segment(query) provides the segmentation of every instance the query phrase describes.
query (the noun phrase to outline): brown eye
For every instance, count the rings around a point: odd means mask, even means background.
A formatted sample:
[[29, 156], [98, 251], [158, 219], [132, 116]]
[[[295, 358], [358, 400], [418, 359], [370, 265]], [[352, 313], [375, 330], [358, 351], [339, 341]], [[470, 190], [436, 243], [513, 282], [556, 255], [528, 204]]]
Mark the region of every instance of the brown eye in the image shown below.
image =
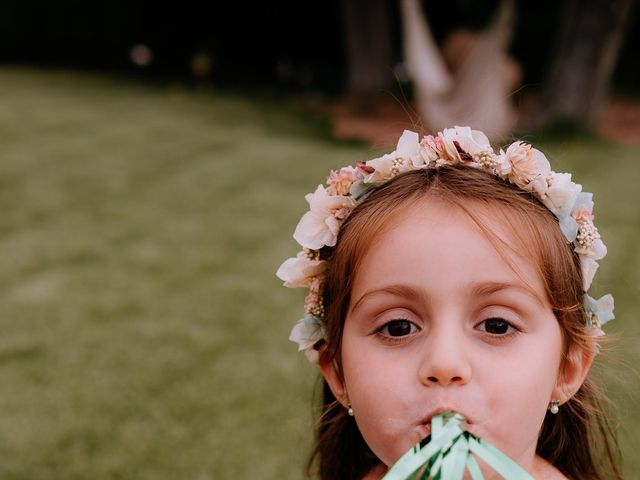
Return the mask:
[[484, 330], [488, 333], [495, 335], [502, 335], [506, 334], [511, 326], [508, 322], [502, 319], [498, 318], [491, 318], [484, 321]]
[[416, 326], [411, 322], [407, 320], [393, 320], [388, 323], [382, 328], [381, 332], [385, 335], [391, 337], [399, 337], [406, 336], [417, 331]]

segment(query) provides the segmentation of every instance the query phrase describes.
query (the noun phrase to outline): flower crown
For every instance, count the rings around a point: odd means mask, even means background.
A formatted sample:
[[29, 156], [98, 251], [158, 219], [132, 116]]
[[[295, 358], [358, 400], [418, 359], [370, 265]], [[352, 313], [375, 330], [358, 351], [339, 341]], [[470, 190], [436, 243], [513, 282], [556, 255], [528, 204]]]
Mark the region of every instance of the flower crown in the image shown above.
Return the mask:
[[592, 193], [582, 192], [582, 186], [571, 181], [571, 173], [555, 173], [544, 154], [528, 144], [518, 141], [496, 154], [482, 132], [459, 126], [439, 132], [437, 136], [427, 135], [420, 140], [417, 133], [405, 130], [399, 140], [395, 151], [378, 158], [330, 172], [326, 186], [318, 185], [316, 191], [305, 196], [311, 208], [300, 220], [293, 236], [303, 248], [296, 257], [287, 259], [277, 271], [277, 276], [284, 281], [284, 287], [302, 287], [310, 289], [304, 304], [305, 316], [294, 326], [289, 339], [296, 342], [311, 362], [318, 362], [318, 353], [314, 347], [325, 337], [323, 295], [327, 262], [320, 258], [320, 248], [335, 246], [342, 223], [370, 191], [401, 173], [414, 170], [438, 168], [447, 165], [463, 164], [489, 172], [533, 195], [557, 217], [561, 230], [579, 256], [583, 279], [584, 307], [587, 314], [587, 328], [593, 328], [596, 335], [604, 335], [600, 327], [613, 318], [613, 297], [608, 294], [597, 300], [587, 294], [598, 266], [597, 261], [606, 256], [607, 250], [594, 224]]

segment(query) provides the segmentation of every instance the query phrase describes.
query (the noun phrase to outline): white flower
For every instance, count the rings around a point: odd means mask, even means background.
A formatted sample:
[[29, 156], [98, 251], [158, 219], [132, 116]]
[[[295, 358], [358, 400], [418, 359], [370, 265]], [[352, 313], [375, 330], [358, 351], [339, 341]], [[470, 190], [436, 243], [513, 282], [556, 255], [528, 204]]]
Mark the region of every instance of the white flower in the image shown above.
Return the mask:
[[421, 158], [420, 153], [420, 146], [418, 133], [408, 130], [404, 130], [398, 142], [396, 149], [396, 157], [406, 160], [419, 162]]
[[566, 239], [570, 242], [574, 242], [577, 236], [578, 226], [576, 220], [570, 215], [566, 215], [566, 216], [558, 218], [560, 227]]
[[324, 329], [320, 321], [315, 317], [307, 315], [296, 323], [291, 332], [288, 339], [298, 344], [298, 351], [302, 351], [304, 350], [307, 357], [310, 362], [317, 363], [318, 359], [318, 353], [313, 347], [316, 343], [324, 338]]
[[579, 254], [582, 257], [586, 257], [590, 258], [594, 260], [600, 260], [604, 258], [607, 254], [607, 248], [600, 238], [596, 238], [590, 246], [583, 247], [578, 244], [575, 248], [575, 252]]
[[300, 251], [296, 257], [287, 259], [280, 267], [276, 274], [280, 279], [284, 281], [284, 286], [291, 288], [302, 287], [309, 287], [313, 278], [323, 274], [326, 269], [326, 261], [310, 258], [306, 251]]
[[547, 190], [547, 178], [551, 170], [550, 164], [544, 154], [530, 145], [519, 141], [516, 141], [507, 148], [506, 154], [506, 158], [510, 164], [511, 170], [507, 175], [510, 181], [526, 191], [537, 193], [541, 198]]
[[582, 192], [577, 195], [576, 201], [573, 207], [573, 211], [582, 211], [586, 210], [590, 213], [593, 212], [594, 203], [593, 200], [593, 194], [589, 192]]
[[367, 161], [365, 166], [375, 169], [372, 173], [367, 174], [364, 179], [364, 183], [374, 183], [386, 181], [393, 176], [392, 169], [395, 158], [395, 151], [391, 154], [386, 154], [380, 157]]
[[613, 313], [614, 307], [614, 300], [611, 294], [604, 295], [604, 296], [597, 300], [591, 297], [586, 293], [584, 297], [585, 308], [587, 312], [591, 314], [592, 321], [595, 321], [597, 326], [601, 326], [605, 324], [609, 321], [615, 318]]
[[583, 277], [583, 290], [586, 292], [590, 287], [598, 266], [597, 260], [603, 259], [607, 252], [606, 247], [602, 241], [596, 227], [593, 223], [593, 203], [592, 194], [588, 192], [581, 192], [577, 196], [571, 215], [577, 226], [577, 233], [574, 243], [575, 247], [574, 249], [579, 255]]
[[567, 173], [561, 173], [551, 172], [547, 178], [547, 183], [548, 187], [545, 194], [541, 199], [542, 203], [558, 218], [560, 227], [568, 241], [573, 242], [576, 238], [578, 227], [576, 220], [571, 214], [579, 194], [581, 193], [582, 186], [571, 181], [571, 174]]
[[313, 250], [318, 250], [324, 246], [335, 246], [341, 222], [349, 211], [355, 207], [355, 200], [349, 196], [330, 196], [323, 186], [319, 185], [314, 193], [307, 194], [305, 198], [310, 206], [310, 211], [303, 216], [297, 226], [293, 236], [296, 241], [305, 248]]
[[[477, 130], [473, 130], [469, 127], [463, 127], [458, 126], [448, 129], [444, 129], [439, 135], [442, 141], [446, 153], [449, 159], [454, 163], [458, 163], [462, 161], [471, 161], [473, 156], [482, 152], [493, 151], [489, 141], [485, 134]], [[461, 149], [465, 153], [469, 155], [469, 158], [463, 158], [459, 150]]]
[[496, 165], [496, 172], [501, 178], [506, 179], [511, 172], [511, 166], [504, 151], [501, 149], [499, 153], [496, 156], [494, 160]]
[[424, 160], [420, 153], [420, 146], [418, 133], [405, 130], [399, 140], [395, 151], [372, 160], [366, 162], [364, 168], [374, 169], [374, 172], [367, 172], [363, 183], [376, 183], [385, 181], [400, 173], [411, 170], [424, 164]]
[[571, 173], [561, 173], [551, 172], [547, 180], [548, 187], [542, 202], [557, 218], [567, 217], [572, 211], [579, 193], [581, 192], [582, 186], [571, 181]]
[[596, 272], [599, 266], [597, 262], [593, 258], [587, 257], [580, 255], [580, 263], [583, 279], [583, 291], [587, 292], [590, 287]]

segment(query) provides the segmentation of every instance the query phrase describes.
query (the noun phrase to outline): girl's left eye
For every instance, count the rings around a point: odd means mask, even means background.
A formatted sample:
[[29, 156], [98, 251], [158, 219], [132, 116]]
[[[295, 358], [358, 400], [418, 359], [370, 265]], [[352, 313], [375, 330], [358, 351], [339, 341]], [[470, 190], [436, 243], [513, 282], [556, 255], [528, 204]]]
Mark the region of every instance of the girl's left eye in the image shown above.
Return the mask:
[[403, 337], [417, 332], [418, 330], [417, 326], [409, 320], [403, 319], [399, 319], [397, 320], [393, 320], [384, 325], [379, 331], [383, 335], [387, 337], [397, 338], [398, 337]]
[[502, 336], [507, 335], [516, 331], [512, 324], [505, 320], [501, 318], [489, 318], [480, 323], [479, 327], [485, 332], [491, 335]]

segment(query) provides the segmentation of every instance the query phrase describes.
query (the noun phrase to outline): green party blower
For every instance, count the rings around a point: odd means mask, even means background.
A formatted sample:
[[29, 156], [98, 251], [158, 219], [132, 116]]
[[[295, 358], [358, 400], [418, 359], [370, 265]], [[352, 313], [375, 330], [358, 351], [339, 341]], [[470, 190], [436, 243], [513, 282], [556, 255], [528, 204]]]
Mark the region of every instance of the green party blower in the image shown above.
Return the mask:
[[462, 480], [467, 468], [473, 480], [484, 480], [483, 476], [474, 455], [484, 461], [506, 480], [534, 480], [532, 476], [506, 455], [496, 448], [480, 438], [466, 431], [466, 422], [463, 416], [456, 412], [448, 411], [433, 417], [431, 421], [431, 435], [414, 446], [398, 460], [382, 480]]

